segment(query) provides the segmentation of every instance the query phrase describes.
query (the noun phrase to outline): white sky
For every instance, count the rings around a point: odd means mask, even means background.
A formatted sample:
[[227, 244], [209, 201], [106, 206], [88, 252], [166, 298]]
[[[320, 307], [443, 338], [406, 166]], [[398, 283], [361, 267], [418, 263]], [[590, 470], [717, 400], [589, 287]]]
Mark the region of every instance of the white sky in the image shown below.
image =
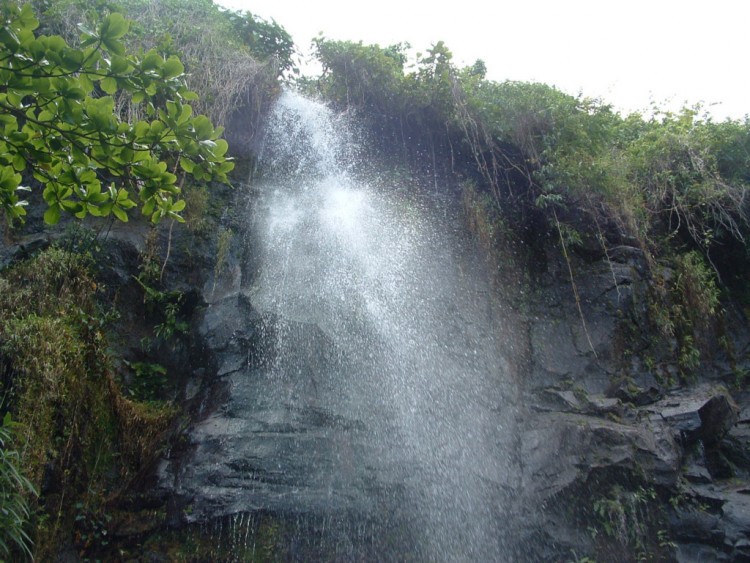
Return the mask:
[[489, 80], [541, 81], [571, 94], [598, 97], [624, 111], [647, 110], [651, 101], [670, 110], [701, 101], [716, 119], [741, 118], [750, 113], [750, 3], [745, 0], [450, 0], [370, 0], [365, 2], [337, 0], [217, 0], [222, 5], [235, 9], [247, 10], [266, 19], [274, 19], [290, 33], [301, 51], [307, 52], [311, 39], [321, 32], [329, 39], [372, 42], [384, 46], [405, 40], [422, 53], [440, 39], [452, 50], [457, 66], [471, 65], [479, 57], [486, 62]]

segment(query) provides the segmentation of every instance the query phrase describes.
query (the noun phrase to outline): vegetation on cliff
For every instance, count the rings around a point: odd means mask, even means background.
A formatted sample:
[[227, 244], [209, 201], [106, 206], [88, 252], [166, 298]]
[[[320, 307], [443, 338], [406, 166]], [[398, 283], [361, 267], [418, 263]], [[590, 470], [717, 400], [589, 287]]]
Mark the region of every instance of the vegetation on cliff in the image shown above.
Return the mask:
[[48, 207], [44, 215], [45, 223], [56, 224], [64, 211], [82, 219], [88, 215], [128, 220], [128, 211], [140, 202], [142, 213], [156, 222], [165, 217], [179, 219], [185, 204], [181, 198], [176, 167], [200, 180], [228, 181], [226, 174], [235, 166], [224, 157], [228, 146], [206, 116], [193, 116], [188, 100], [196, 97], [180, 80], [185, 68], [176, 55], [166, 57], [152, 49], [140, 57], [128, 56], [122, 39], [130, 26], [122, 14], [108, 14], [94, 31], [83, 27], [79, 48], [72, 47], [60, 36], [35, 35], [39, 24], [30, 6], [6, 5], [3, 10], [4, 30], [2, 37], [0, 78], [6, 85], [0, 97], [3, 131], [0, 137], [0, 161], [2, 167], [0, 201], [9, 219], [21, 219], [28, 201], [17, 196], [20, 191], [32, 189], [22, 183], [23, 174], [30, 175], [43, 187], [43, 197]]
[[[544, 84], [486, 80], [482, 60], [461, 69], [453, 65], [449, 49], [440, 41], [409, 64], [404, 45], [381, 46], [321, 39], [316, 42], [316, 54], [323, 67], [322, 77], [306, 86], [342, 108], [360, 111], [391, 156], [462, 186], [471, 193], [472, 213], [491, 219], [480, 222], [485, 230], [497, 233], [509, 229], [528, 249], [558, 246], [570, 265], [571, 256], [607, 256], [614, 247], [633, 247], [645, 256], [654, 285], [651, 320], [654, 338], [664, 340], [662, 361], [678, 363], [683, 376], [689, 377], [700, 364], [705, 323], [720, 318], [719, 292], [748, 304], [746, 278], [750, 265], [746, 243], [750, 228], [746, 194], [750, 178], [750, 120], [715, 122], [697, 106], [674, 113], [655, 111], [649, 118], [636, 114], [623, 117], [602, 101], [568, 95]], [[571, 282], [575, 291], [574, 273], [571, 268]]]
[[38, 507], [33, 510], [33, 552], [39, 560], [52, 559], [59, 548], [71, 541], [80, 553], [86, 553], [93, 543], [107, 541], [105, 502], [121, 492], [156, 451], [174, 411], [170, 405], [130, 401], [124, 397], [116, 380], [106, 334], [107, 325], [117, 313], [115, 307], [98, 302], [97, 295], [101, 290], [94, 277], [91, 257], [57, 246], [6, 271], [0, 281], [2, 300], [0, 307], [0, 351], [3, 361], [3, 379], [4, 407], [11, 411], [17, 424], [11, 440], [19, 455], [18, 466], [39, 495]]
[[[381, 150], [392, 161], [458, 188], [474, 229], [487, 248], [514, 239], [528, 256], [556, 248], [567, 262], [575, 290], [575, 260], [606, 259], [615, 248], [637, 249], [650, 270], [651, 363], [676, 365], [678, 378], [694, 378], [708, 349], [716, 346], [723, 301], [729, 295], [747, 306], [749, 217], [745, 196], [750, 179], [750, 120], [714, 122], [696, 107], [673, 113], [621, 116], [604, 102], [568, 95], [544, 84], [488, 81], [482, 61], [458, 69], [447, 46], [440, 41], [411, 61], [404, 43], [386, 47], [318, 38], [315, 49], [324, 73], [297, 83], [342, 109], [356, 110], [369, 125]], [[281, 78], [295, 73], [293, 41], [281, 26], [250, 14], [222, 10], [210, 0], [33, 0], [28, 7], [9, 0], [0, 3], [4, 24], [0, 39], [0, 199], [10, 223], [28, 213], [55, 224], [66, 212], [78, 218], [126, 220], [137, 205], [150, 220], [186, 218], [191, 233], [208, 232], [215, 199], [209, 192], [211, 179], [226, 183], [233, 164], [226, 155], [253, 148], [266, 103], [278, 92]], [[0, 556], [52, 558], [58, 549], [72, 547], [85, 558], [107, 543], [109, 508], [157, 452], [176, 411], [160, 391], [168, 370], [154, 359], [155, 350], [187, 330], [185, 296], [162, 282], [173, 234], [170, 228], [165, 252], [154, 250], [159, 233], [151, 235], [141, 258], [141, 270], [131, 273], [141, 291], [138, 310], [155, 328], [145, 336], [143, 358], [117, 358], [110, 347], [111, 325], [128, 305], [112, 305], [117, 291], [101, 284], [101, 259], [80, 233], [23, 263], [13, 258], [0, 277], [0, 414], [10, 413], [0, 428], [0, 500], [8, 518], [0, 530]], [[217, 229], [215, 275], [220, 273], [233, 232]], [[118, 365], [125, 365], [131, 376], [127, 382], [118, 377]], [[26, 186], [43, 194], [43, 198], [24, 197]], [[6, 243], [16, 236], [8, 225]], [[220, 138], [225, 125], [230, 143]]]
[[[186, 303], [185, 291], [168, 287], [165, 272], [167, 261], [185, 250], [172, 247], [172, 224], [186, 220], [193, 247], [211, 244], [208, 225], [217, 219], [233, 161], [227, 156], [228, 142], [221, 138], [223, 127], [241, 107], [249, 135], [255, 133], [263, 107], [278, 88], [282, 72], [293, 72], [293, 43], [282, 27], [245, 13], [228, 12], [205, 0], [182, 2], [96, 2], [63, 0], [0, 3], [3, 26], [0, 38], [0, 196], [6, 221], [0, 306], [0, 464], [0, 559], [30, 557], [49, 561], [66, 549], [86, 558], [107, 548], [112, 530], [113, 508], [164, 447], [166, 433], [179, 409], [169, 399], [166, 364], [184, 356], [188, 315], [196, 303]], [[123, 266], [131, 273], [114, 273], [110, 249], [102, 250], [95, 234], [141, 214], [150, 222], [170, 219], [166, 248], [159, 249], [159, 232], [152, 230], [141, 256]], [[22, 236], [42, 231], [58, 242], [27, 260]], [[79, 227], [66, 231], [41, 226], [42, 219], [48, 225], [85, 220], [95, 231]], [[142, 219], [135, 228], [147, 232]]]
[[[428, 189], [453, 185], [467, 213], [468, 223], [497, 266], [498, 285], [514, 295], [518, 309], [516, 331], [529, 333], [529, 380], [518, 384], [529, 392], [531, 409], [584, 413], [590, 395], [618, 404], [619, 414], [595, 408], [575, 422], [571, 435], [604, 419], [624, 434], [632, 431], [633, 405], [653, 404], [664, 395], [668, 403], [680, 387], [719, 381], [742, 397], [747, 385], [746, 311], [750, 301], [748, 292], [750, 216], [746, 195], [750, 180], [750, 119], [714, 122], [698, 105], [673, 114], [654, 109], [652, 116], [620, 115], [602, 101], [571, 96], [544, 84], [487, 81], [481, 60], [466, 68], [455, 68], [445, 44], [438, 43], [410, 64], [403, 45], [386, 47], [320, 39], [316, 51], [323, 66], [323, 77], [305, 85], [341, 108], [358, 112], [381, 141], [380, 148], [391, 161], [435, 178]], [[541, 534], [561, 541], [560, 553], [543, 558], [581, 560], [658, 560], [674, 558], [687, 538], [695, 538], [679, 514], [710, 515], [693, 483], [709, 482], [718, 489], [746, 481], [747, 464], [728, 462], [733, 450], [722, 442], [727, 429], [710, 428], [694, 447], [684, 433], [674, 435], [680, 449], [675, 482], [665, 483], [656, 472], [639, 463], [624, 469], [619, 455], [603, 463], [602, 478], [578, 483], [545, 504], [554, 530], [560, 519], [573, 522], [578, 541], [546, 529]], [[606, 447], [588, 430], [595, 462], [576, 452], [573, 465], [589, 469], [607, 457]], [[737, 554], [719, 525], [697, 543], [710, 544], [719, 554]], [[564, 276], [572, 290], [561, 300], [555, 276]], [[565, 449], [552, 438], [547, 464]], [[686, 468], [694, 456], [704, 473], [699, 479]], [[731, 511], [731, 503], [722, 498], [714, 512]], [[649, 428], [645, 435], [661, 444], [657, 429]], [[572, 406], [543, 396], [571, 398]], [[544, 337], [555, 343], [545, 349]], [[729, 398], [727, 411], [737, 408]], [[736, 413], [726, 417], [734, 425]], [[514, 260], [520, 268], [507, 267]]]

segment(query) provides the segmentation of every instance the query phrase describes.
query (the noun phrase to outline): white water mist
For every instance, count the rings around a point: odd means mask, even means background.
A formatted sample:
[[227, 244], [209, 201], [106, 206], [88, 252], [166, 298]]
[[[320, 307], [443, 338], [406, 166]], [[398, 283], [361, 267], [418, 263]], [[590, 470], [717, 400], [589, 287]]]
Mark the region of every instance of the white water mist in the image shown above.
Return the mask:
[[298, 438], [288, 457], [278, 460], [279, 472], [298, 462], [293, 456], [306, 455], [315, 460], [309, 481], [300, 485], [299, 502], [343, 512], [354, 508], [373, 520], [395, 518], [395, 528], [407, 528], [402, 543], [390, 540], [384, 558], [448, 560], [509, 560], [507, 526], [518, 473], [513, 453], [515, 393], [496, 328], [499, 323], [486, 274], [454, 213], [436, 212], [437, 203], [411, 194], [382, 178], [363, 178], [358, 141], [345, 116], [337, 115], [323, 105], [289, 92], [282, 95], [270, 120], [263, 163], [266, 172], [255, 207], [255, 234], [261, 241], [260, 271], [248, 293], [254, 308], [273, 319], [273, 342], [266, 363], [269, 379], [262, 392], [273, 395], [275, 417], [293, 425], [297, 413], [312, 409], [336, 423], [310, 429], [316, 439]]

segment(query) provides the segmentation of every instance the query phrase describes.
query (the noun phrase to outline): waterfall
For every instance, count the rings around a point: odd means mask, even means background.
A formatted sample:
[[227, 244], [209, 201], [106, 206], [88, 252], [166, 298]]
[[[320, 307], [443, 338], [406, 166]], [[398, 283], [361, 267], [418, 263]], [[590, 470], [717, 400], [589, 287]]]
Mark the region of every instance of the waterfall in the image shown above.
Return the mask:
[[[501, 324], [485, 265], [474, 250], [456, 208], [407, 187], [395, 172], [365, 165], [366, 146], [350, 116], [337, 114], [319, 103], [285, 91], [270, 117], [262, 160], [263, 177], [255, 187], [248, 236], [255, 241], [256, 276], [242, 288], [237, 302], [250, 327], [232, 332], [234, 356], [225, 361], [226, 393], [219, 408], [193, 431], [195, 453], [178, 486], [194, 495], [194, 519], [229, 518], [220, 530], [238, 529], [231, 543], [257, 536], [258, 522], [265, 516], [279, 522], [274, 542], [288, 559], [456, 561], [513, 561], [511, 514], [520, 472], [515, 451], [516, 389], [498, 328]], [[252, 534], [240, 524], [254, 522]]]

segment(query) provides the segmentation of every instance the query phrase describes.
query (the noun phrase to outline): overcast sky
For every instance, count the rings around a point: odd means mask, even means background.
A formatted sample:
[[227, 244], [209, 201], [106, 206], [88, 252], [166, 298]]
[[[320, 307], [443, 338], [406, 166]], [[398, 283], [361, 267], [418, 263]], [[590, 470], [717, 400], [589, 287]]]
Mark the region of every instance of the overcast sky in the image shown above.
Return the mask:
[[716, 119], [741, 118], [750, 112], [750, 3], [745, 0], [531, 0], [450, 0], [372, 0], [363, 2], [335, 0], [218, 0], [220, 4], [235, 9], [247, 10], [266, 19], [274, 19], [290, 33], [302, 51], [307, 51], [312, 38], [321, 32], [330, 39], [360, 41], [387, 45], [407, 40], [416, 50], [423, 51], [442, 39], [454, 54], [454, 62], [462, 67], [480, 58], [486, 62], [489, 79], [545, 82], [571, 94], [598, 97], [624, 111], [648, 109], [651, 101], [672, 109], [702, 101]]

